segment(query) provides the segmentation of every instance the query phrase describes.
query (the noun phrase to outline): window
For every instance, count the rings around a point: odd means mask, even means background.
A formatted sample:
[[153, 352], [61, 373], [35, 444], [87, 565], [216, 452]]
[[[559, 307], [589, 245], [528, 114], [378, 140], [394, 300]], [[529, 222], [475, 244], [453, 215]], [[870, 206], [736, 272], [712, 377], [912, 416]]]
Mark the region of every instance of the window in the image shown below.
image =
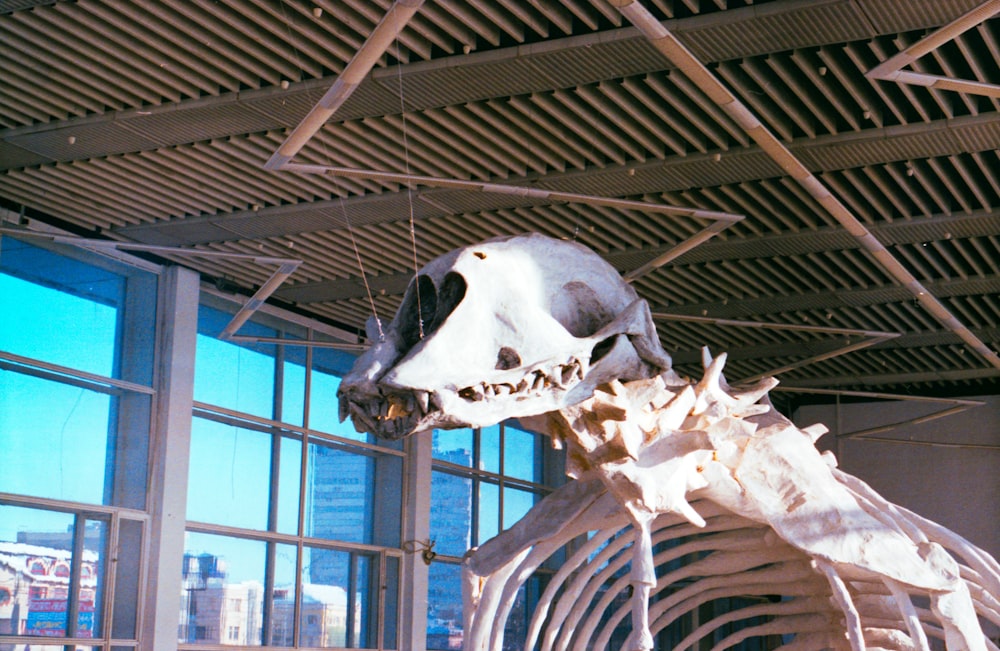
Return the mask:
[[[333, 348], [281, 344], [282, 340], [318, 340], [320, 336], [304, 327], [259, 314], [239, 332], [254, 337], [258, 343], [218, 340], [215, 336], [232, 317], [224, 305], [208, 297], [200, 312], [189, 472], [186, 550], [180, 641], [251, 645], [371, 648], [381, 639], [385, 648], [395, 648], [402, 521], [404, 455], [401, 444], [374, 442], [338, 421], [336, 392], [340, 375], [348, 369], [354, 358]], [[226, 634], [221, 619], [241, 630], [238, 643]], [[223, 610], [217, 605], [237, 599], [243, 605]]]
[[[479, 430], [463, 429], [434, 432], [432, 453], [434, 461], [431, 484], [430, 533], [438, 555], [429, 570], [428, 621], [427, 645], [431, 649], [458, 649], [462, 642], [461, 558], [470, 547], [477, 546], [513, 525], [550, 490], [544, 483], [547, 475], [562, 477], [562, 464], [547, 444], [547, 437], [524, 430], [511, 422]], [[543, 577], [539, 576], [528, 582], [528, 591], [522, 590], [509, 621], [509, 626], [526, 627], [526, 608], [540, 593]], [[524, 631], [512, 631], [508, 639], [523, 639]]]
[[[7, 561], [0, 568], [0, 585], [21, 616], [0, 620], [0, 646], [37, 645], [37, 637], [63, 638], [66, 645], [107, 644], [111, 638], [126, 645], [136, 643], [137, 607], [147, 518], [147, 460], [151, 414], [157, 275], [105, 257], [42, 247], [6, 235], [0, 238], [0, 449], [7, 460], [0, 475], [0, 553]], [[118, 563], [108, 563], [111, 549], [117, 549]]]
[[[202, 291], [193, 387], [184, 372], [194, 348], [170, 331], [157, 332], [157, 308], [163, 304], [165, 321], [191, 326], [196, 277], [130, 259], [32, 243], [6, 236], [0, 238], [0, 451], [0, 557], [11, 561], [0, 563], [0, 647], [138, 649], [140, 620], [155, 642], [166, 627], [184, 650], [216, 645], [298, 648], [398, 648], [406, 544], [402, 540], [405, 498], [414, 511], [430, 497], [403, 490], [408, 453], [430, 443], [378, 441], [339, 421], [336, 391], [354, 356], [330, 346], [329, 327], [266, 307], [240, 329], [240, 338], [223, 341], [216, 338], [237, 308], [226, 300]], [[548, 454], [542, 438], [510, 424], [481, 431], [443, 432], [434, 441], [432, 530], [438, 556], [430, 567], [431, 642], [447, 647], [461, 642], [460, 558], [469, 547], [510, 526], [547, 491], [543, 481]], [[168, 505], [177, 512], [181, 494], [188, 496], [182, 528], [174, 520], [154, 521], [152, 513]], [[180, 610], [167, 612], [155, 596], [166, 587], [180, 592]], [[187, 401], [193, 393], [194, 407], [178, 421], [173, 400]], [[154, 411], [172, 420], [154, 439]], [[172, 585], [162, 572], [179, 559], [182, 569]], [[524, 594], [515, 613], [529, 606], [537, 581]], [[183, 557], [154, 563], [159, 552]]]

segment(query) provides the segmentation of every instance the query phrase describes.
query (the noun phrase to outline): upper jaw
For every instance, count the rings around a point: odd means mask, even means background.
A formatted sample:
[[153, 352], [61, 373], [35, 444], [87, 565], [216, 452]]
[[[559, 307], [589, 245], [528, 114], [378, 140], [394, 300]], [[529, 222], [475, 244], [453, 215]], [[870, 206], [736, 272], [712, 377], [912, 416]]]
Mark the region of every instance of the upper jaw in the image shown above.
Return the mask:
[[582, 381], [587, 363], [574, 357], [563, 363], [551, 364], [516, 373], [504, 373], [497, 382], [483, 381], [470, 386], [427, 389], [394, 386], [386, 381], [342, 386], [339, 396], [340, 420], [350, 417], [357, 431], [370, 433], [382, 438], [395, 440], [432, 428], [486, 427], [511, 417], [532, 415], [559, 408], [565, 393]]

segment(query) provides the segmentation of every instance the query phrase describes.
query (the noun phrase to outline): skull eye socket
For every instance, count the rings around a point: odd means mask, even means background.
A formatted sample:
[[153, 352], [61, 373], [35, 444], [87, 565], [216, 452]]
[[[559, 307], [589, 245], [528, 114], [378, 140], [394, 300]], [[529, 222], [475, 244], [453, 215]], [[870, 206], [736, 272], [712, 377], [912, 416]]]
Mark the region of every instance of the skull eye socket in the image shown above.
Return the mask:
[[406, 351], [420, 341], [421, 335], [426, 336], [434, 332], [447, 318], [464, 298], [467, 286], [466, 282], [460, 274], [450, 271], [443, 279], [440, 289], [436, 288], [432, 279], [426, 275], [418, 275], [415, 282], [410, 285], [399, 310], [398, 331]]
[[437, 291], [432, 280], [427, 275], [418, 275], [415, 281], [408, 289], [399, 311], [398, 331], [404, 345], [408, 349], [417, 343], [421, 336], [421, 323], [426, 324], [434, 317], [437, 307]]
[[464, 298], [468, 284], [461, 275], [455, 272], [449, 272], [445, 275], [438, 292], [437, 308], [432, 321], [425, 329], [425, 334], [429, 334], [438, 328], [450, 315]]

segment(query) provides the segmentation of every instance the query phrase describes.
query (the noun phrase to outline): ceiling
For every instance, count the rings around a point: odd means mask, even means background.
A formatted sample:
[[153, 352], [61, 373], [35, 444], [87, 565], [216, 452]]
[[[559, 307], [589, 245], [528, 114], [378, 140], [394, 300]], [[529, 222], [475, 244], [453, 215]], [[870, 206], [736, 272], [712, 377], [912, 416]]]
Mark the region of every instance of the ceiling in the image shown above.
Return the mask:
[[[998, 1], [984, 4], [974, 25], [921, 51], [926, 36], [982, 5], [981, 0], [645, 0], [642, 4], [697, 61], [684, 71], [604, 0], [427, 0], [325, 122], [296, 150], [297, 160], [309, 165], [390, 172], [331, 176], [265, 168], [265, 164], [335, 82], [387, 11], [388, 0], [245, 0], [133, 2], [0, 0], [0, 202], [22, 224], [48, 222], [81, 236], [188, 250], [156, 252], [201, 272], [206, 279], [251, 294], [273, 275], [272, 257], [302, 261], [269, 300], [357, 333], [373, 310], [383, 317], [394, 312], [416, 266], [456, 247], [499, 235], [535, 231], [583, 242], [624, 273], [654, 312], [662, 341], [681, 369], [696, 374], [702, 344], [729, 353], [727, 376], [739, 380], [777, 371], [784, 387], [944, 396], [1000, 393], [1000, 202], [1000, 22]], [[865, 73], [914, 45], [906, 72], [976, 82], [984, 92], [872, 78]], [[406, 180], [412, 175], [503, 186], [501, 193]], [[724, 107], [706, 85], [715, 83], [736, 101]], [[702, 210], [646, 211], [641, 204]], [[740, 215], [724, 224], [702, 215]]]

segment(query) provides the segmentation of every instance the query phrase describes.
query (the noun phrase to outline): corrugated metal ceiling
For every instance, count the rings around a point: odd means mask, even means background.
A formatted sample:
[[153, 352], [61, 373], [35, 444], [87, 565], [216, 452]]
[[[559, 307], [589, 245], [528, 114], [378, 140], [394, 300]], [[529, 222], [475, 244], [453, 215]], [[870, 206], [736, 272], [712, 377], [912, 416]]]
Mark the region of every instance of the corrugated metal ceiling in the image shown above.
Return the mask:
[[[288, 306], [356, 330], [371, 312], [362, 276], [369, 280], [381, 315], [393, 312], [413, 270], [409, 218], [415, 219], [417, 257], [423, 262], [454, 247], [501, 234], [535, 231], [577, 239], [598, 251], [624, 272], [638, 268], [703, 228], [705, 221], [512, 196], [267, 171], [262, 165], [336, 78], [385, 12], [385, 3], [368, 0], [244, 0], [125, 3], [0, 1], [0, 194], [6, 207], [94, 236], [207, 250], [299, 257], [305, 262], [276, 296]], [[876, 346], [782, 373], [784, 385], [944, 394], [997, 392], [1000, 372], [922, 308], [829, 214], [603, 0], [430, 2], [425, 4], [366, 80], [299, 156], [304, 162], [475, 180], [745, 214], [746, 219], [634, 283], [657, 313], [895, 332], [902, 335]], [[864, 72], [979, 4], [978, 0], [659, 0], [645, 3], [951, 313], [994, 350], [1000, 348], [1000, 121], [998, 98], [867, 79]], [[839, 338], [663, 318], [660, 335], [681, 365], [696, 364], [698, 347], [730, 351], [730, 376], [747, 377], [844, 344]], [[914, 70], [1000, 84], [1000, 20], [992, 18], [915, 62]], [[210, 278], [225, 278], [249, 291], [269, 277], [270, 270], [242, 262], [177, 257]], [[357, 243], [364, 269], [359, 271], [351, 240]]]

